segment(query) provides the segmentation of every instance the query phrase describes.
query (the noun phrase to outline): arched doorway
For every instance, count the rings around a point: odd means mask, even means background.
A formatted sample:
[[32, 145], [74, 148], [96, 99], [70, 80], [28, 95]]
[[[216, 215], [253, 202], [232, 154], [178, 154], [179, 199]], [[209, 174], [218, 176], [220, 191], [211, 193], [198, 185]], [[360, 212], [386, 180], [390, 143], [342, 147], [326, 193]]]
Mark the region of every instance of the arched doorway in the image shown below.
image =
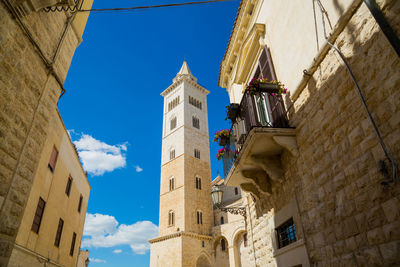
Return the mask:
[[226, 238], [222, 237], [221, 237], [217, 239], [214, 245], [215, 253], [215, 265], [218, 266], [229, 266], [229, 248], [228, 243]]
[[249, 246], [248, 241], [247, 232], [244, 231], [240, 231], [240, 232], [236, 234], [234, 241], [235, 255], [235, 261], [237, 266], [240, 267], [248, 267], [250, 266], [249, 255]]
[[211, 267], [211, 265], [209, 261], [205, 255], [203, 254], [197, 259], [196, 263], [196, 267]]

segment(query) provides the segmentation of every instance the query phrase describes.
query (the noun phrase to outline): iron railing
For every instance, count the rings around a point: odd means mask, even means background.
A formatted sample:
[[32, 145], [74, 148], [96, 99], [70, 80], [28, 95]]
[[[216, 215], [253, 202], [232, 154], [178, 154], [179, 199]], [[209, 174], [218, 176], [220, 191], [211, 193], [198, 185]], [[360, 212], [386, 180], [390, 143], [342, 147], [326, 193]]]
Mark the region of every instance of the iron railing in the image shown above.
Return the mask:
[[222, 157], [223, 163], [224, 175], [226, 178], [248, 135], [253, 128], [258, 127], [281, 128], [288, 128], [289, 126], [287, 121], [286, 112], [282, 100], [279, 96], [275, 96], [268, 93], [261, 93], [258, 95], [251, 95], [246, 91], [244, 94], [240, 104], [240, 115], [232, 125], [230, 132], [230, 137], [227, 143], [224, 147], [226, 148]]

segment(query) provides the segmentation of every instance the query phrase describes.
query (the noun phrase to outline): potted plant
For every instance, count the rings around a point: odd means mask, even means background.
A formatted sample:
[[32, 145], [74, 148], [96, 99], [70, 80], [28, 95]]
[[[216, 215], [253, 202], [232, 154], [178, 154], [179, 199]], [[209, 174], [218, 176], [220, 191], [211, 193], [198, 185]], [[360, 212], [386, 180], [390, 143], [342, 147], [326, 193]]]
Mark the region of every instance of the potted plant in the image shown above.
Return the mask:
[[226, 106], [226, 111], [227, 115], [226, 119], [230, 119], [232, 123], [232, 124], [236, 122], [237, 117], [241, 116], [240, 115], [240, 105], [236, 103], [231, 103], [230, 105]]
[[257, 95], [262, 97], [262, 93], [268, 93], [272, 95], [280, 97], [284, 94], [286, 94], [287, 90], [281, 82], [277, 81], [268, 81], [266, 78], [263, 77], [259, 78], [253, 78], [248, 85], [244, 90], [243, 93], [247, 91], [250, 95]]
[[221, 160], [221, 159], [225, 152], [228, 152], [229, 150], [230, 149], [224, 147], [220, 149], [219, 149], [216, 156], [218, 161]]
[[228, 129], [222, 129], [222, 130], [215, 132], [214, 137], [214, 142], [218, 142], [220, 146], [225, 146], [227, 144], [230, 134], [230, 130]]

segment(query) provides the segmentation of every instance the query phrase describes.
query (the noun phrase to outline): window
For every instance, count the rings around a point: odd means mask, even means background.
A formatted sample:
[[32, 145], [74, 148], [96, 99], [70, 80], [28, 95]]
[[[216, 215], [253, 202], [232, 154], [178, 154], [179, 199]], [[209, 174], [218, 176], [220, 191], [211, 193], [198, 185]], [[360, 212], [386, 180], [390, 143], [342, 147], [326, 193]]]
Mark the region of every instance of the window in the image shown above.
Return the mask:
[[196, 181], [195, 188], [201, 190], [201, 178], [197, 177], [196, 176]]
[[282, 248], [296, 241], [297, 240], [296, 235], [295, 227], [294, 223], [293, 218], [291, 218], [276, 229], [278, 240], [278, 248]]
[[196, 149], [194, 149], [194, 156], [199, 159], [200, 159], [200, 150]]
[[173, 176], [172, 178], [169, 179], [169, 191], [171, 191], [175, 189], [174, 180]]
[[56, 235], [54, 245], [57, 247], [59, 247], [62, 233], [64, 222], [60, 217], [59, 222]]
[[177, 125], [177, 121], [176, 117], [173, 117], [170, 122], [170, 130], [173, 130], [176, 126]]
[[176, 107], [179, 103], [179, 96], [177, 97], [173, 100], [168, 103], [168, 111], [169, 111]]
[[70, 252], [70, 256], [73, 256], [74, 250], [76, 239], [76, 234], [74, 231], [71, 244]]
[[202, 212], [201, 211], [197, 211], [197, 224], [202, 224]]
[[201, 101], [198, 100], [190, 96], [189, 97], [189, 103], [194, 106], [201, 110], [202, 109], [202, 105]]
[[199, 129], [200, 129], [200, 122], [198, 118], [194, 116], [192, 118], [193, 127]]
[[72, 183], [72, 179], [73, 180], [71, 176], [69, 176], [67, 183], [65, 192], [68, 197], [70, 194], [71, 187]]
[[175, 149], [171, 149], [170, 152], [170, 160], [174, 159], [175, 157]]
[[205, 243], [206, 242], [202, 241], [202, 247], [205, 247]]
[[171, 209], [171, 211], [169, 211], [169, 215], [168, 224], [170, 226], [174, 225], [174, 213]]
[[78, 212], [81, 212], [83, 197], [81, 194], [79, 201], [78, 208]]
[[46, 202], [40, 197], [38, 203], [34, 218], [31, 229], [33, 231], [36, 233], [38, 233], [40, 228], [41, 222], [45, 207]]
[[220, 222], [221, 225], [224, 224], [224, 217], [222, 216], [221, 215]]
[[224, 251], [226, 250], [226, 244], [225, 239], [221, 239], [221, 250]]
[[56, 165], [58, 154], [58, 152], [55, 146], [54, 145], [51, 155], [48, 165], [48, 166], [51, 171], [51, 172], [55, 172], [54, 171]]
[[245, 247], [247, 247], [247, 241], [248, 243], [247, 238], [247, 234], [246, 232], [243, 236], [243, 242]]
[[234, 188], [235, 194], [236, 195], [238, 195], [238, 188], [236, 187]]

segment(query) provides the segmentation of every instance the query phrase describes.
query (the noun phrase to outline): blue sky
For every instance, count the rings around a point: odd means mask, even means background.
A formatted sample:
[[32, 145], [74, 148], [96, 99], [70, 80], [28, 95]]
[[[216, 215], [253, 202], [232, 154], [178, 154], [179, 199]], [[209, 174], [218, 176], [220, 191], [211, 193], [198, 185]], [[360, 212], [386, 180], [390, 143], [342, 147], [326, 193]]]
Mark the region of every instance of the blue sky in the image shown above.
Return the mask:
[[[90, 250], [91, 266], [149, 266], [149, 253], [146, 240], [157, 233], [159, 210], [159, 188], [161, 153], [162, 116], [163, 100], [160, 93], [169, 86], [185, 59], [199, 83], [211, 91], [208, 97], [209, 128], [210, 132], [212, 176], [216, 176], [218, 171], [222, 174], [222, 163], [214, 159], [219, 146], [211, 142], [213, 133], [217, 130], [230, 127], [225, 119], [225, 107], [228, 103], [228, 95], [224, 89], [218, 87], [219, 66], [225, 51], [233, 25], [239, 1], [173, 8], [150, 9], [145, 11], [96, 13], [91, 14], [83, 37], [83, 41], [76, 51], [65, 84], [67, 92], [59, 102], [59, 108], [65, 124], [77, 146], [85, 167], [89, 172], [88, 178], [92, 188], [88, 208], [87, 222], [83, 244]], [[161, 1], [95, 0], [94, 7], [119, 7], [161, 4], [185, 1]]]

